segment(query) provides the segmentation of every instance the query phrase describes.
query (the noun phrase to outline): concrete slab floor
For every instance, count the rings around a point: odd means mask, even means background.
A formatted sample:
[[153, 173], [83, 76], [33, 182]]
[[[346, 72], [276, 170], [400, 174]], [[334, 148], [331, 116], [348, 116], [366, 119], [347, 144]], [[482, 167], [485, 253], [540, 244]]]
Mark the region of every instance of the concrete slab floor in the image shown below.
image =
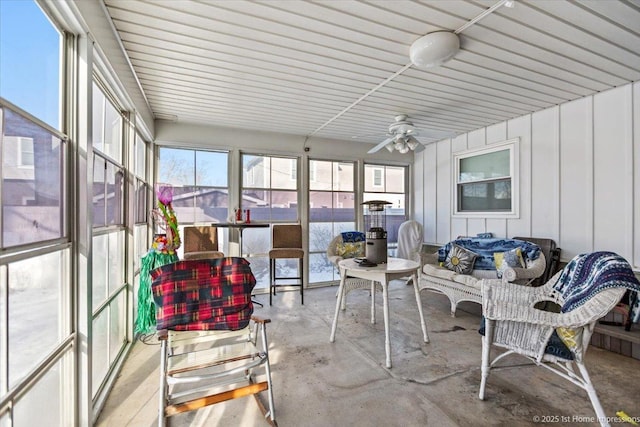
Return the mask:
[[[393, 368], [385, 369], [384, 330], [381, 294], [376, 295], [377, 323], [370, 324], [370, 300], [368, 291], [356, 290], [348, 295], [347, 311], [340, 313], [336, 342], [329, 343], [337, 287], [314, 288], [305, 291], [305, 305], [301, 307], [298, 292], [282, 292], [275, 297], [273, 306], [268, 307], [268, 295], [258, 295], [257, 300], [266, 304], [264, 308], [256, 306], [254, 314], [273, 319], [268, 328], [277, 423], [280, 427], [299, 426], [530, 426], [545, 424], [590, 426], [598, 424], [587, 394], [576, 386], [518, 356], [507, 357], [502, 363], [512, 367], [492, 371], [487, 384], [485, 402], [478, 399], [480, 378], [481, 338], [477, 331], [481, 315], [480, 305], [462, 302], [454, 319], [449, 315], [449, 299], [434, 292], [422, 291], [421, 297], [431, 343], [423, 343], [413, 288], [395, 280], [390, 287], [390, 324]], [[97, 426], [151, 426], [157, 423], [159, 347], [153, 337], [148, 344], [137, 341], [97, 421]], [[624, 411], [637, 420], [640, 416], [640, 361], [593, 347], [587, 353], [587, 366], [607, 416], [614, 417], [617, 411]], [[267, 426], [254, 399], [248, 397], [218, 404], [170, 418], [170, 426]]]

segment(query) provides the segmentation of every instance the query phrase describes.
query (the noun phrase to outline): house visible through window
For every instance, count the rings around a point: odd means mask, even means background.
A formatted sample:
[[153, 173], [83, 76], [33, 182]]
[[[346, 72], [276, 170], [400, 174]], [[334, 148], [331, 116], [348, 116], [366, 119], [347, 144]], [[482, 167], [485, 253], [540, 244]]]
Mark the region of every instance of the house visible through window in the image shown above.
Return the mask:
[[515, 170], [517, 163], [517, 140], [510, 140], [503, 143], [493, 144], [485, 148], [465, 151], [454, 156], [455, 166], [455, 215], [468, 216], [486, 215], [511, 217], [517, 215], [517, 174]]

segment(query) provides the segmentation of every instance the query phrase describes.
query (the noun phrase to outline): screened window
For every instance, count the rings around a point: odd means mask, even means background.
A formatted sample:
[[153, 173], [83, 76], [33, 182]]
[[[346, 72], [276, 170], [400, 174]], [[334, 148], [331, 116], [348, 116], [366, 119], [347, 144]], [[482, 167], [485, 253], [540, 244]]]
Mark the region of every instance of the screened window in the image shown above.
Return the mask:
[[125, 198], [125, 169], [122, 163], [124, 138], [125, 133], [123, 116], [110, 98], [102, 89], [102, 85], [94, 82], [93, 87], [93, 226], [92, 243], [92, 374], [92, 395], [96, 396], [103, 386], [109, 372], [126, 342], [126, 294], [125, 279], [127, 248], [124, 212]]
[[339, 279], [339, 274], [328, 260], [326, 256], [327, 247], [334, 236], [343, 231], [350, 231], [355, 230], [356, 223], [355, 192], [355, 163], [349, 162], [309, 160], [309, 170], [315, 172], [309, 174], [309, 283], [315, 283], [335, 280]]
[[0, 96], [57, 130], [61, 130], [61, 50], [62, 36], [34, 1], [1, 1], [0, 9]]
[[148, 208], [149, 186], [146, 180], [146, 167], [147, 147], [145, 141], [136, 133], [134, 144], [134, 166], [133, 173], [135, 177], [134, 189], [135, 195], [135, 209], [134, 216], [136, 224], [146, 224], [148, 216], [149, 210]]
[[466, 151], [454, 156], [455, 166], [455, 215], [484, 215], [489, 214], [501, 216], [511, 216], [517, 214], [516, 208], [517, 204], [515, 186], [516, 145], [514, 140], [481, 149]]
[[[65, 158], [66, 143], [58, 134], [35, 123], [8, 108], [0, 108], [0, 119], [4, 124], [4, 134], [1, 139], [3, 163], [2, 168], [2, 248], [59, 238], [65, 234], [63, 217], [64, 211], [62, 196], [64, 177], [62, 164]], [[25, 167], [25, 161], [32, 164], [38, 167]]]
[[[298, 181], [299, 159], [294, 157], [285, 157], [243, 154], [241, 155], [242, 169], [242, 184], [241, 199], [239, 208], [245, 210], [250, 209], [251, 222], [298, 222]], [[257, 280], [257, 287], [262, 288], [268, 286], [269, 276], [268, 254], [271, 244], [271, 233], [269, 228], [245, 229], [242, 242], [242, 250], [251, 263], [252, 270]], [[282, 269], [297, 269], [297, 262], [288, 260], [279, 260], [276, 264], [277, 274], [283, 276]], [[296, 180], [292, 179], [292, 170], [296, 170]]]
[[[242, 154], [243, 175], [241, 209], [251, 209], [251, 221], [259, 221], [276, 222], [281, 221], [298, 222], [298, 187], [297, 180], [291, 180], [292, 169], [297, 171], [298, 158]], [[292, 168], [292, 162], [296, 163], [295, 169]]]
[[0, 398], [3, 403], [0, 426], [62, 426], [78, 424], [74, 402], [78, 401], [74, 362], [76, 350], [71, 346], [73, 314], [71, 281], [73, 249], [65, 226], [68, 222], [67, 177], [69, 158], [67, 154], [67, 136], [62, 124], [67, 122], [61, 99], [65, 86], [61, 77], [64, 37], [34, 1], [0, 1], [0, 155], [2, 162], [0, 169], [0, 248], [3, 255], [0, 259]]
[[192, 150], [161, 147], [157, 175], [157, 183], [170, 184], [173, 188], [173, 205], [179, 224], [226, 222], [229, 210], [228, 175], [228, 153], [223, 152]]
[[[399, 225], [407, 219], [406, 206], [407, 200], [407, 196], [405, 192], [405, 184], [407, 180], [408, 168], [403, 166], [393, 166], [365, 164], [365, 191], [363, 195], [363, 201], [380, 200], [386, 201], [391, 203], [385, 209], [385, 219], [387, 235], [387, 241], [390, 248], [395, 248], [397, 245], [397, 232]], [[369, 227], [370, 220], [365, 209], [365, 228]]]

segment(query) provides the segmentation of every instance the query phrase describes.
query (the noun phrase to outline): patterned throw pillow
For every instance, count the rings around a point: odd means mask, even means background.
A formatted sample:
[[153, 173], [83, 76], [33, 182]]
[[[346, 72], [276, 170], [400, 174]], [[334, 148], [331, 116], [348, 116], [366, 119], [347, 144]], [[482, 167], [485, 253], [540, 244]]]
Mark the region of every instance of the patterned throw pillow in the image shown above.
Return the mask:
[[520, 248], [515, 248], [505, 252], [496, 252], [493, 254], [496, 267], [497, 274], [500, 279], [505, 270], [510, 267], [526, 268], [526, 264], [522, 255], [522, 252]]
[[469, 274], [473, 270], [473, 266], [477, 256], [477, 254], [462, 247], [455, 244], [452, 244], [444, 262], [444, 266], [448, 269], [461, 274]]
[[336, 246], [336, 254], [344, 258], [365, 257], [365, 242], [347, 242], [345, 243], [338, 243]]

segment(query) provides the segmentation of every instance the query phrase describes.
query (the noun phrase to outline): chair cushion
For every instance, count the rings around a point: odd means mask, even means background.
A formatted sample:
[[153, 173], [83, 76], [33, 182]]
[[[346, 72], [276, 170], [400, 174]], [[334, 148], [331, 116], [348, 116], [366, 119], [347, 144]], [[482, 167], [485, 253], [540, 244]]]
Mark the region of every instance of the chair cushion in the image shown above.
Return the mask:
[[277, 248], [269, 250], [269, 258], [273, 259], [278, 258], [304, 258], [304, 250], [297, 248]]
[[336, 254], [344, 258], [348, 258], [361, 257], [365, 256], [365, 241], [359, 241], [357, 242], [348, 242], [338, 243], [336, 246]]
[[347, 231], [341, 233], [343, 243], [352, 242], [364, 242], [366, 239], [365, 233], [358, 231]]
[[477, 254], [477, 258], [474, 265], [474, 269], [479, 270], [496, 270], [493, 254], [496, 252], [504, 252], [519, 247], [522, 251], [523, 257], [528, 260], [533, 260], [538, 258], [540, 253], [540, 248], [536, 245], [530, 242], [514, 239], [484, 238], [461, 238], [452, 241], [443, 246], [438, 249], [438, 253], [439, 261], [444, 261], [452, 245], [455, 244], [473, 252]]
[[522, 255], [522, 252], [520, 248], [515, 248], [505, 252], [495, 252], [493, 255], [496, 267], [497, 274], [500, 279], [504, 271], [509, 267], [526, 268], [526, 264]]
[[237, 330], [247, 326], [253, 311], [251, 296], [256, 280], [249, 266], [249, 262], [242, 258], [230, 257], [214, 259], [179, 261], [151, 270], [153, 300], [156, 305], [157, 329], [186, 330]]
[[461, 274], [468, 274], [472, 271], [477, 254], [453, 243], [444, 262], [444, 266], [450, 270], [454, 271]]
[[423, 267], [423, 272], [428, 275], [444, 279], [451, 280], [458, 274], [448, 269], [433, 265], [429, 264], [425, 264]]

